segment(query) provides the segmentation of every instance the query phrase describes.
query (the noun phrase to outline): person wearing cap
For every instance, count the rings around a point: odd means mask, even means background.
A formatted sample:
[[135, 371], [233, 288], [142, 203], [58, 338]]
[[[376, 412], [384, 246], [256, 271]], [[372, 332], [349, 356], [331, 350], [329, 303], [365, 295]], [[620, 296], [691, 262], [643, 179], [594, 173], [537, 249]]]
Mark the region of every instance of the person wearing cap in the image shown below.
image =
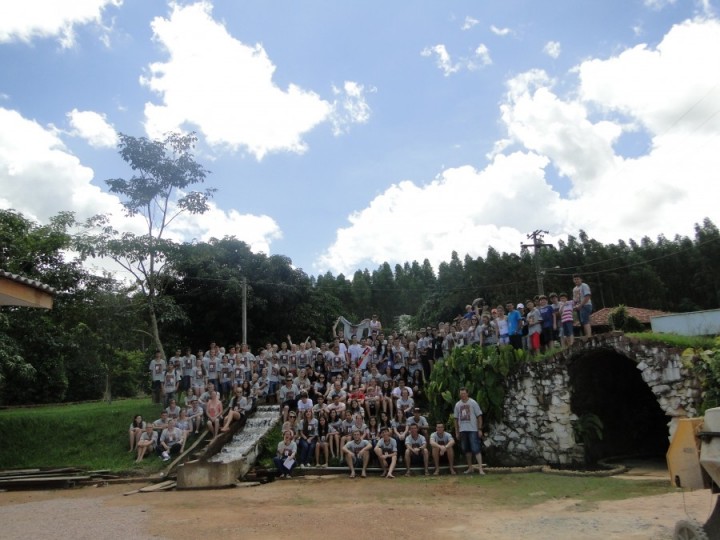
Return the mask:
[[[522, 349], [522, 314], [514, 307], [512, 302], [507, 302], [506, 307], [507, 313], [506, 317], [508, 330], [509, 342], [512, 347], [516, 350]], [[519, 309], [523, 304], [518, 304]]]
[[293, 377], [288, 374], [285, 379], [285, 384], [279, 390], [278, 394], [282, 412], [283, 420], [287, 420], [289, 411], [297, 411], [297, 402], [300, 392], [299, 388], [293, 382]]
[[341, 448], [350, 471], [349, 478], [356, 478], [356, 468], [361, 467], [361, 477], [365, 478], [367, 476], [366, 471], [369, 460], [370, 452], [372, 445], [368, 440], [362, 438], [362, 433], [358, 430], [353, 430], [351, 439]]
[[408, 417], [407, 422], [407, 426], [417, 425], [420, 433], [427, 439], [429, 436], [429, 425], [427, 419], [421, 415], [421, 409], [418, 407], [414, 407], [412, 416]]

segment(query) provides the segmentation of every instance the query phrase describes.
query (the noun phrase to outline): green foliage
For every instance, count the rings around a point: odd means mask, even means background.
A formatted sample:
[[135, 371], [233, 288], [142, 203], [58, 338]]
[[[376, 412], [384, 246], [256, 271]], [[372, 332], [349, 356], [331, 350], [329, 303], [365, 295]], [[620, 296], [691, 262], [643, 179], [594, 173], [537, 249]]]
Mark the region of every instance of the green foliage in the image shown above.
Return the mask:
[[687, 348], [682, 355], [682, 360], [685, 367], [691, 369], [699, 379], [703, 388], [702, 401], [699, 408], [702, 415], [708, 409], [720, 406], [720, 337], [715, 337], [712, 348], [705, 349]]
[[519, 363], [524, 360], [524, 352], [515, 350], [509, 346], [487, 349], [477, 346], [455, 348], [447, 358], [436, 362], [425, 391], [430, 405], [432, 418], [436, 420], [447, 420], [453, 412], [455, 404], [459, 398], [459, 389], [464, 386], [468, 388], [468, 394], [477, 401], [483, 411], [485, 422], [501, 421], [503, 416], [503, 405], [506, 391], [505, 382], [507, 377]]
[[624, 305], [621, 304], [612, 310], [608, 318], [608, 323], [613, 329], [625, 332], [643, 332], [644, 327], [638, 319], [628, 314], [627, 309]]

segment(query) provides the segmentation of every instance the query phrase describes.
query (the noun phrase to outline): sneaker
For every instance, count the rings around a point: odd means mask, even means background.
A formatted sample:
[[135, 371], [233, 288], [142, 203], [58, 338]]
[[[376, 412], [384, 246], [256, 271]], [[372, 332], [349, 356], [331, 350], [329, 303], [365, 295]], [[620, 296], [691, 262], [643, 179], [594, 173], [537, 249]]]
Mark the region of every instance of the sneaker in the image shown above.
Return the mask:
[[170, 460], [169, 459], [170, 457], [168, 452], [166, 451], [165, 450], [162, 454], [162, 457], [164, 461]]

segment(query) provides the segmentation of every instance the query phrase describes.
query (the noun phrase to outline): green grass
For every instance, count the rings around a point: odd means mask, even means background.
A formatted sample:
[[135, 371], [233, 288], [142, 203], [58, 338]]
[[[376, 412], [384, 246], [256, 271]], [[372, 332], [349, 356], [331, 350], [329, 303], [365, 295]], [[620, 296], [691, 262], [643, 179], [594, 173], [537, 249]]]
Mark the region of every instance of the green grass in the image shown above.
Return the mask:
[[678, 491], [667, 481], [633, 481], [607, 477], [573, 477], [536, 473], [524, 473], [522, 474], [489, 474], [480, 479], [475, 475], [470, 478], [458, 477], [460, 482], [477, 483], [478, 487], [491, 493], [493, 504], [514, 507], [528, 507], [547, 500], [560, 499], [577, 499], [583, 501], [582, 508], [591, 508], [594, 502], [609, 500], [619, 500], [656, 495]]
[[675, 334], [664, 334], [647, 332], [641, 333], [627, 333], [626, 335], [640, 340], [647, 343], [653, 343], [665, 345], [682, 349], [693, 348], [706, 350], [715, 348], [717, 345], [714, 337], [698, 336], [683, 336]]
[[153, 421], [160, 416], [160, 406], [151, 404], [149, 398], [114, 401], [111, 405], [104, 402], [11, 409], [0, 411], [0, 437], [3, 443], [0, 447], [0, 468], [78, 467], [91, 470], [108, 469], [115, 472], [153, 472], [162, 469], [162, 461], [153, 456], [145, 459], [143, 465], [134, 464], [135, 454], [129, 452], [128, 429], [134, 415], [141, 414], [146, 421]]

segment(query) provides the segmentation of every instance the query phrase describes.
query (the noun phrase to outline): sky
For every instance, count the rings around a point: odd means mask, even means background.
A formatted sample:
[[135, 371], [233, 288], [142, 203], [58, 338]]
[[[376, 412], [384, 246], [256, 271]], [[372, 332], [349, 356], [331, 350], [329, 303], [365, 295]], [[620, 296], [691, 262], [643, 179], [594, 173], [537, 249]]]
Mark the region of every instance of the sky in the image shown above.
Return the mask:
[[196, 159], [212, 172], [203, 187], [218, 188], [208, 213], [175, 220], [167, 235], [180, 242], [233, 236], [248, 243], [253, 251], [286, 256], [309, 275], [344, 273], [427, 259], [436, 267], [454, 252], [485, 257], [488, 247], [516, 253], [534, 229], [549, 231], [544, 240], [552, 244], [582, 230], [599, 242], [693, 234], [693, 226], [707, 217], [719, 224], [720, 116], [720, 0], [552, 0], [364, 2], [319, 1], [0, 0], [0, 208], [12, 208], [43, 224], [60, 211], [74, 211], [79, 221], [98, 213], [109, 214], [116, 229], [142, 233], [138, 219], [124, 216], [119, 199], [109, 192], [104, 180], [132, 175], [117, 151], [118, 133], [157, 138], [170, 131], [197, 132]]

